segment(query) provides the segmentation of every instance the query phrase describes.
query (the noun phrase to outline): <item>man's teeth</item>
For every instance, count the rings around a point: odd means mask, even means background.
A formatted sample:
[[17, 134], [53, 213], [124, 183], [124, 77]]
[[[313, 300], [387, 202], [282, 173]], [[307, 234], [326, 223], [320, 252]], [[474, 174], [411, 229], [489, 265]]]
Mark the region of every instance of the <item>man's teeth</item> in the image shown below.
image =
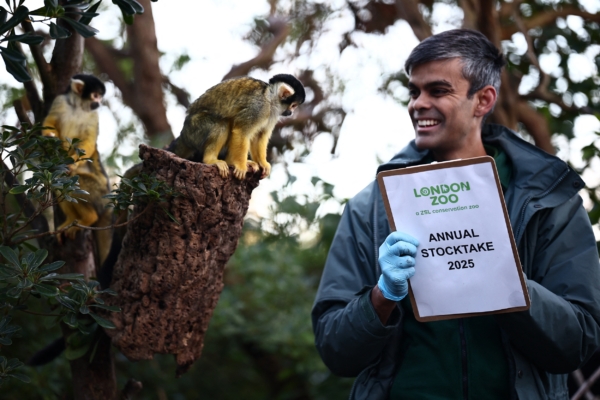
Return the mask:
[[439, 124], [439, 122], [435, 120], [420, 120], [418, 121], [417, 122], [418, 126], [424, 127], [427, 126], [431, 126]]

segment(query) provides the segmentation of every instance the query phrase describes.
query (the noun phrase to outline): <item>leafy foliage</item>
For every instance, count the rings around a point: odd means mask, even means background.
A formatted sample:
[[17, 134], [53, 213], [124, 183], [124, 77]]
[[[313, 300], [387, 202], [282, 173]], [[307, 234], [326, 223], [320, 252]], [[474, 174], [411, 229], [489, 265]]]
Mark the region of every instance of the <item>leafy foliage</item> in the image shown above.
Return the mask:
[[[24, 34], [17, 34], [15, 28], [20, 24], [26, 21], [48, 25], [50, 38], [57, 40], [65, 39], [71, 36], [73, 31], [85, 38], [95, 36], [99, 31], [89, 25], [93, 18], [99, 15], [97, 12], [102, 0], [93, 3], [93, 0], [69, 0], [61, 3], [57, 0], [44, 0], [44, 6], [30, 11], [24, 4], [26, 0], [19, 0], [18, 6], [15, 1], [6, 1], [7, 8], [0, 6], [0, 43], [7, 43], [6, 47], [0, 47], [0, 53], [5, 64], [7, 70], [18, 82], [26, 82], [32, 79], [31, 75], [27, 68], [26, 58], [18, 46], [17, 42], [30, 45], [39, 45], [44, 41], [44, 37], [39, 35], [28, 32]], [[128, 24], [133, 24], [134, 16], [144, 12], [143, 6], [135, 0], [112, 0], [121, 10], [124, 21]]]
[[[63, 201], [77, 202], [77, 195], [88, 193], [79, 188], [78, 176], [69, 176], [68, 165], [75, 162], [68, 152], [73, 152], [79, 155], [84, 155], [83, 151], [77, 148], [78, 140], [73, 140], [66, 148], [59, 139], [40, 135], [42, 128], [40, 124], [29, 127], [24, 125], [21, 129], [10, 126], [2, 126], [3, 130], [0, 137], [0, 158], [3, 162], [0, 166], [0, 193], [2, 197], [3, 203], [10, 200], [11, 196], [16, 196], [20, 203], [28, 202], [37, 204], [37, 208], [28, 216], [23, 207], [19, 208], [13, 213], [8, 213], [6, 209], [0, 215], [0, 224], [2, 228], [0, 234], [1, 244], [10, 245], [20, 244], [28, 240], [34, 232], [26, 230], [30, 223], [47, 209]], [[31, 176], [25, 180], [23, 184], [18, 184], [18, 176], [27, 172]], [[13, 182], [9, 186], [6, 182]]]
[[[13, 343], [13, 339], [22, 331], [19, 325], [10, 324], [15, 313], [25, 313], [51, 317], [54, 324], [63, 323], [72, 330], [67, 340], [67, 359], [75, 359], [87, 353], [95, 343], [93, 334], [102, 328], [113, 329], [112, 323], [98, 314], [98, 310], [117, 312], [118, 308], [106, 305], [103, 296], [116, 294], [110, 290], [100, 290], [97, 281], [84, 281], [83, 275], [56, 272], [66, 263], [59, 261], [45, 263], [48, 256], [48, 250], [37, 248], [32, 239], [59, 232], [40, 232], [31, 228], [34, 221], [47, 209], [56, 205], [61, 201], [77, 202], [77, 196], [86, 192], [79, 188], [78, 177], [69, 175], [69, 167], [74, 161], [70, 154], [84, 155], [83, 151], [77, 148], [78, 139], [64, 143], [58, 138], [41, 136], [42, 126], [4, 127], [0, 135], [0, 177], [0, 244], [0, 349], [4, 350]], [[161, 200], [162, 193], [169, 193], [162, 182], [157, 182], [149, 177], [144, 177], [132, 184], [127, 196], [148, 201]], [[0, 386], [7, 378], [17, 378], [23, 381], [29, 380], [26, 376], [16, 371], [24, 365], [17, 359], [8, 360], [0, 356]], [[114, 206], [122, 209], [136, 200], [127, 201], [125, 205], [118, 201], [124, 197], [116, 190]], [[27, 176], [21, 184], [20, 181], [23, 175]]]
[[161, 204], [169, 198], [178, 197], [179, 193], [162, 181], [158, 180], [154, 175], [139, 174], [131, 178], [121, 177], [121, 181], [118, 188], [110, 194], [105, 196], [110, 202], [108, 206], [112, 207], [117, 211], [124, 211], [135, 205], [144, 205], [152, 203], [157, 203], [169, 216], [173, 221], [177, 221]]

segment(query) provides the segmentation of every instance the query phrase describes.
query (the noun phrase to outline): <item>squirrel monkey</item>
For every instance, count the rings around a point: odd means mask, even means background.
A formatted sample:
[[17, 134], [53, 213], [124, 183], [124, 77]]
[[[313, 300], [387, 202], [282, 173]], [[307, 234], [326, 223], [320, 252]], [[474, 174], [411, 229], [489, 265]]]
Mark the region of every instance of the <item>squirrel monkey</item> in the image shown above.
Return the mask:
[[[110, 192], [108, 178], [101, 163], [96, 144], [99, 128], [99, 119], [97, 110], [106, 91], [104, 84], [97, 77], [90, 75], [79, 74], [72, 77], [69, 87], [65, 93], [56, 97], [53, 102], [48, 115], [43, 122], [43, 135], [56, 137], [62, 140], [65, 148], [69, 147], [68, 139], [79, 138], [78, 148], [85, 151], [84, 157], [90, 160], [80, 160], [76, 152], [71, 151], [70, 156], [76, 161], [69, 166], [71, 176], [78, 175], [81, 189], [87, 191], [90, 195], [79, 195], [84, 200], [76, 203], [65, 201], [60, 202], [59, 206], [67, 219], [57, 229], [62, 229], [77, 220], [80, 225], [89, 226], [107, 226], [111, 224], [112, 217], [111, 213], [105, 206], [107, 201], [102, 197]], [[95, 231], [100, 262], [104, 260], [109, 251], [111, 234], [110, 230]], [[64, 233], [73, 240], [80, 228], [73, 226]]]
[[[201, 161], [206, 164], [213, 164], [218, 167], [220, 175], [225, 178], [229, 173], [229, 164], [234, 167], [234, 176], [238, 179], [244, 179], [249, 167], [254, 170], [263, 169], [261, 179], [270, 174], [271, 166], [266, 159], [267, 147], [272, 131], [280, 116], [290, 116], [293, 112], [305, 99], [305, 89], [298, 79], [288, 74], [280, 74], [272, 77], [268, 83], [249, 77], [234, 78], [222, 82], [209, 89], [190, 106], [180, 136], [169, 146], [168, 150], [183, 158]], [[222, 150], [226, 150], [225, 161], [217, 159]], [[249, 151], [253, 161], [247, 160]]]

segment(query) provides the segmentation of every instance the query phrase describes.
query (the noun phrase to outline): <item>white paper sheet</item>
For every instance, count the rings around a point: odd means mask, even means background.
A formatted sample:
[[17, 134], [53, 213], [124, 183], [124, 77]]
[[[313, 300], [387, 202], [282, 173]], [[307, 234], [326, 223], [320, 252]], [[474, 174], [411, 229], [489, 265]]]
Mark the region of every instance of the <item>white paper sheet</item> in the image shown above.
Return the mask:
[[487, 162], [476, 164], [382, 177], [396, 229], [414, 236], [420, 243], [416, 260], [416, 272], [410, 281], [420, 317], [495, 311], [528, 305], [520, 278], [520, 267], [515, 259], [491, 163]]

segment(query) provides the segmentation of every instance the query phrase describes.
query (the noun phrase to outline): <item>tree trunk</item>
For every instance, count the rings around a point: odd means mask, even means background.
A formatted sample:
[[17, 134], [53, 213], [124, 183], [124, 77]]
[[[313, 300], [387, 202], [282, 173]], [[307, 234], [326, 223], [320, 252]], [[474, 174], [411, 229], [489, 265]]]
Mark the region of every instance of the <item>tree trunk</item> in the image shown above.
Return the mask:
[[[74, 398], [78, 400], [114, 400], [118, 399], [117, 385], [113, 359], [110, 344], [110, 339], [100, 328], [94, 338], [95, 343], [83, 357], [70, 361], [74, 392]], [[86, 280], [96, 275], [93, 236], [92, 231], [86, 230], [78, 233], [75, 240], [66, 240], [63, 245], [56, 248], [55, 259], [64, 260], [66, 263], [60, 273], [82, 273]], [[62, 325], [63, 335], [66, 339], [72, 331], [67, 326]], [[90, 362], [91, 354], [97, 345], [94, 356]]]
[[[151, 359], [154, 353], [174, 354], [178, 365], [177, 375], [186, 371], [201, 354], [205, 332], [223, 287], [223, 270], [238, 243], [252, 190], [258, 185], [259, 172], [249, 173], [247, 178], [241, 181], [234, 178], [232, 173], [225, 179], [220, 176], [216, 167], [188, 161], [162, 150], [140, 145], [140, 157], [145, 161], [141, 173], [154, 174], [179, 192], [179, 196], [172, 198], [168, 204], [150, 205], [148, 210], [135, 209], [132, 221], [128, 225], [121, 252], [113, 273], [112, 288], [118, 293], [118, 297], [106, 299], [109, 304], [119, 306], [123, 311], [107, 315], [117, 327], [106, 331], [113, 339], [113, 343], [131, 360]], [[174, 222], [167, 214], [165, 208], [178, 222]]]

